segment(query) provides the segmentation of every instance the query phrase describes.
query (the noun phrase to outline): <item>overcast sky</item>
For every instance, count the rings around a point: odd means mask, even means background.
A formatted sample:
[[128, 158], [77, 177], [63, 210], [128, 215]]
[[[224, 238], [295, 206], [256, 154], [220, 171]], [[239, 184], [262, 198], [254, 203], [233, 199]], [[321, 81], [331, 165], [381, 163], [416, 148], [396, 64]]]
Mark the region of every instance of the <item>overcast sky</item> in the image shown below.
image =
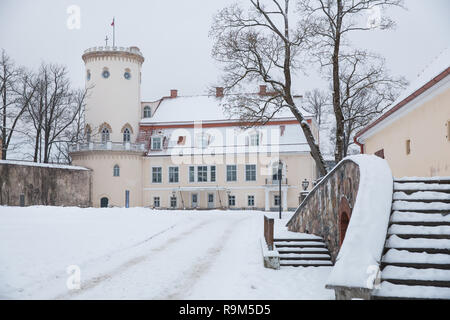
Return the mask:
[[[37, 68], [42, 61], [55, 62], [67, 65], [74, 85], [84, 86], [84, 68], [81, 56], [84, 50], [90, 47], [105, 45], [104, 36], [112, 37], [111, 17], [116, 17], [116, 45], [121, 46], [139, 46], [146, 59], [143, 67], [142, 100], [155, 100], [169, 93], [169, 89], [179, 89], [181, 94], [204, 94], [210, 85], [216, 84], [221, 71], [210, 55], [212, 43], [208, 36], [213, 14], [226, 5], [237, 0], [150, 0], [146, 1], [130, 0], [124, 1], [96, 0], [81, 1], [77, 0], [0, 0], [0, 48], [4, 48], [17, 63], [32, 68]], [[404, 75], [409, 81], [415, 76], [437, 55], [450, 44], [450, 0], [406, 0], [407, 11], [400, 9], [393, 9], [388, 12], [398, 23], [396, 30], [384, 32], [376, 31], [357, 36], [352, 41], [355, 46], [377, 52], [384, 56], [392, 73], [396, 75]], [[301, 94], [314, 87], [323, 85], [316, 74], [311, 71], [308, 77], [297, 76], [295, 92]], [[70, 30], [67, 26], [68, 13], [67, 8], [71, 5], [77, 5], [81, 10], [81, 28]]]

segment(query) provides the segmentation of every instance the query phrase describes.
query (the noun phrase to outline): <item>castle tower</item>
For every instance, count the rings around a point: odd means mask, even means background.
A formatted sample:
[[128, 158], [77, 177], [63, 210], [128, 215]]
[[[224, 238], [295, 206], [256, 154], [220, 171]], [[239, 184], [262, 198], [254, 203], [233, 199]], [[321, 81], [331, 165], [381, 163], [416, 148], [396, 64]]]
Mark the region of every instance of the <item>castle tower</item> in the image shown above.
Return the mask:
[[141, 96], [140, 92], [141, 76], [141, 68], [145, 58], [137, 47], [124, 48], [120, 47], [95, 47], [86, 50], [82, 57], [86, 68], [86, 87], [90, 88], [86, 106], [86, 122], [87, 140], [95, 142], [110, 142], [114, 144], [127, 142], [135, 143], [139, 129], [139, 122], [141, 118]]
[[89, 88], [86, 102], [85, 117], [86, 126], [84, 142], [76, 144], [70, 147], [70, 154], [73, 164], [91, 169], [92, 171], [91, 190], [91, 202], [94, 207], [106, 207], [110, 206], [125, 207], [133, 207], [142, 205], [142, 159], [145, 152], [145, 144], [136, 142], [139, 132], [139, 123], [142, 118], [141, 113], [141, 96], [140, 92], [141, 76], [141, 69], [144, 58], [137, 47], [124, 48], [120, 47], [95, 47], [85, 51], [82, 57], [86, 68], [86, 87]]

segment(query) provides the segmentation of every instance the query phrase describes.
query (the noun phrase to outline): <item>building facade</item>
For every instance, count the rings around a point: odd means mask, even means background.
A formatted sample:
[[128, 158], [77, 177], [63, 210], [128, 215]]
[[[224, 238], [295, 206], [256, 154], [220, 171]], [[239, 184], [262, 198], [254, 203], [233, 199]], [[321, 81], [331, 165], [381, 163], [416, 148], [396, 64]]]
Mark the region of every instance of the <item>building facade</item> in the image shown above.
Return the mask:
[[[97, 47], [85, 51], [83, 58], [86, 68], [86, 86], [90, 89], [86, 107], [86, 133], [85, 142], [71, 146], [71, 156], [75, 165], [92, 169], [92, 199], [95, 207], [141, 207], [183, 209], [244, 209], [277, 210], [280, 204], [284, 210], [292, 210], [298, 207], [304, 182], [309, 182], [309, 189], [317, 177], [315, 164], [300, 126], [290, 112], [283, 111], [263, 125], [250, 126], [226, 115], [223, 105], [226, 99], [221, 88], [216, 88], [215, 94], [192, 96], [180, 96], [177, 90], [171, 90], [170, 95], [152, 102], [141, 101], [141, 68], [145, 60], [138, 48]], [[308, 122], [317, 140], [319, 135], [315, 119], [306, 113]], [[270, 95], [265, 86], [260, 86], [259, 91], [250, 95], [264, 99]], [[281, 162], [281, 176], [279, 171]]]
[[355, 141], [361, 145], [362, 153], [375, 154], [387, 160], [395, 177], [418, 176], [423, 177], [450, 176], [450, 54], [447, 49], [430, 65], [423, 72], [398, 99], [391, 109], [356, 135]]

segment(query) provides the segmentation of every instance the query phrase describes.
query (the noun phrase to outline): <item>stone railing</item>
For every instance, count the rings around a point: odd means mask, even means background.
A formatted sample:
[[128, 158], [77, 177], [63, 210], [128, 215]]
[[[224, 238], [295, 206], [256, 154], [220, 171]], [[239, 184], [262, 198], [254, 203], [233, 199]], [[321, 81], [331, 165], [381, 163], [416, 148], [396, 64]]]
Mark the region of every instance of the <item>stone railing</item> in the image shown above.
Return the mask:
[[73, 153], [76, 152], [100, 151], [123, 151], [140, 152], [144, 153], [146, 150], [146, 144], [122, 143], [118, 143], [108, 142], [104, 143], [98, 142], [91, 142], [89, 143], [80, 143], [69, 146], [69, 152]]
[[128, 47], [104, 46], [100, 46], [98, 47], [93, 47], [88, 49], [84, 51], [85, 55], [86, 53], [97, 52], [124, 52], [136, 54], [142, 56], [143, 56], [139, 49], [135, 47]]
[[[267, 179], [266, 177], [265, 181], [265, 185], [276, 186], [278, 186], [280, 182], [279, 180]], [[286, 186], [284, 185], [288, 185], [288, 180], [287, 178], [283, 178], [282, 180], [281, 178], [281, 185]]]
[[301, 204], [287, 225], [289, 231], [314, 234], [322, 237], [327, 245], [334, 263], [340, 249], [356, 198], [358, 192], [360, 177], [359, 167], [356, 163], [350, 160], [345, 160], [340, 163], [326, 176], [318, 183]]

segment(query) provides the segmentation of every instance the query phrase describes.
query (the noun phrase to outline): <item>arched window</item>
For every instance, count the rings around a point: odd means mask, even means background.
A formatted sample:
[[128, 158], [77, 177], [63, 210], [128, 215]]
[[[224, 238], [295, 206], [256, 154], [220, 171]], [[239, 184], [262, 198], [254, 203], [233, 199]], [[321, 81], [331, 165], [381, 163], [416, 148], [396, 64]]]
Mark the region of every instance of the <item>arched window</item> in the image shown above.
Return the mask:
[[91, 130], [89, 126], [86, 128], [86, 141], [89, 143], [91, 140]]
[[110, 133], [109, 129], [105, 127], [105, 128], [102, 129], [101, 134], [102, 139], [102, 143], [107, 143], [110, 139]]
[[151, 108], [149, 106], [145, 106], [144, 109], [144, 118], [151, 118]]
[[131, 134], [129, 129], [127, 127], [123, 132], [123, 142], [125, 143], [130, 142], [131, 138]]
[[113, 174], [114, 177], [120, 177], [120, 169], [119, 165], [115, 165], [114, 167]]

